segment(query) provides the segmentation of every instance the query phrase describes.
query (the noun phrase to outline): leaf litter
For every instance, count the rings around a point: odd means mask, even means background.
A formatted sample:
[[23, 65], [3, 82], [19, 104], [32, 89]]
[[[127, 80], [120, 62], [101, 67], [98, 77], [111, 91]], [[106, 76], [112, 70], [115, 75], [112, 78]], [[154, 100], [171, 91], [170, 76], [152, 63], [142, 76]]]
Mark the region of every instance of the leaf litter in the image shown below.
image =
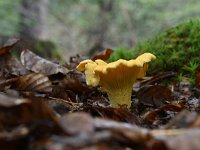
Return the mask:
[[[137, 87], [134, 84], [132, 95], [132, 103], [131, 110], [124, 108], [112, 108], [109, 103], [108, 96], [97, 87], [90, 87], [85, 84], [85, 74], [76, 71], [76, 67], [79, 62], [87, 58], [77, 55], [69, 58], [69, 62], [64, 65], [58, 64], [36, 55], [30, 50], [25, 50], [21, 52], [21, 61], [11, 54], [10, 50], [19, 42], [18, 39], [10, 39], [0, 50], [0, 149], [5, 149], [9, 150], [18, 149], [24, 150], [31, 149], [38, 150], [43, 149], [50, 150], [81, 149], [79, 150], [90, 149], [94, 150], [101, 149], [109, 150], [116, 149], [124, 150], [129, 149], [144, 149], [148, 150], [157, 149], [171, 150], [178, 149], [198, 149], [200, 146], [199, 142], [200, 134], [200, 117], [199, 112], [200, 108], [199, 89], [199, 85], [200, 77], [197, 70], [195, 88], [191, 89], [185, 79], [184, 82], [177, 84], [174, 77], [176, 73], [168, 72], [151, 77], [138, 80]], [[108, 59], [113, 50], [107, 49], [101, 53], [95, 55], [90, 59]], [[166, 80], [168, 85], [162, 84]]]

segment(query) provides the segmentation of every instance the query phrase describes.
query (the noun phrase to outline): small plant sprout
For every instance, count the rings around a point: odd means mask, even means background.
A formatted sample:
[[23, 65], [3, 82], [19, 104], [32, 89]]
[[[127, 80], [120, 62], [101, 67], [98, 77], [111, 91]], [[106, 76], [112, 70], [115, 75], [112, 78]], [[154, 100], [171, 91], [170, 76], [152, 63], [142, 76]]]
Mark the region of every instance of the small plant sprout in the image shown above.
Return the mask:
[[99, 59], [94, 61], [90, 60], [85, 60], [81, 62], [80, 63], [77, 67], [77, 70], [81, 71], [85, 71], [87, 85], [91, 86], [95, 86], [100, 85], [103, 91], [107, 92], [112, 107], [118, 108], [118, 107], [126, 105], [129, 109], [131, 105], [131, 101], [132, 87], [137, 78], [141, 78], [141, 77], [145, 76], [148, 67], [147, 63], [157, 58], [152, 54], [150, 53], [144, 53], [136, 58], [128, 61], [126, 60], [120, 59], [114, 62], [108, 63], [104, 62], [104, 61]]

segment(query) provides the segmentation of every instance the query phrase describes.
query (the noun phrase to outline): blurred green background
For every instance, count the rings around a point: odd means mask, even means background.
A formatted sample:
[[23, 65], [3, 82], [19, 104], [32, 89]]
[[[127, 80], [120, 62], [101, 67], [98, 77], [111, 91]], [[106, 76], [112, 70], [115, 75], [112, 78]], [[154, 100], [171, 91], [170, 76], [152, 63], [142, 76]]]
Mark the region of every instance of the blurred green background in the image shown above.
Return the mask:
[[[1, 20], [0, 27], [0, 32], [1, 42], [3, 42], [5, 38], [12, 37], [19, 37], [24, 40], [27, 45], [34, 48], [38, 47], [38, 41], [47, 41], [47, 47], [45, 46], [44, 50], [48, 51], [52, 48], [58, 50], [62, 50], [63, 57], [68, 57], [78, 53], [85, 55], [90, 55], [99, 50], [103, 50], [105, 48], [111, 48], [113, 49], [121, 47], [128, 48], [132, 48], [138, 43], [150, 38], [172, 26], [174, 26], [187, 20], [193, 18], [200, 18], [200, 0], [13, 0], [0, 0], [0, 16]], [[34, 41], [34, 45], [31, 41]]]

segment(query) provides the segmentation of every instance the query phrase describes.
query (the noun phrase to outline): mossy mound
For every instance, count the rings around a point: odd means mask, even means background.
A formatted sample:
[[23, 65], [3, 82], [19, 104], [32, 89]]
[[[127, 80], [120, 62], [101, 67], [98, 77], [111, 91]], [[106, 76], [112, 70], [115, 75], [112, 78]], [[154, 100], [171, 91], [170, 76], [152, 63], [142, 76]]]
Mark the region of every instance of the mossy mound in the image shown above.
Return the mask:
[[62, 57], [61, 50], [57, 48], [57, 45], [51, 41], [45, 41], [39, 40], [41, 41], [37, 40], [39, 41], [34, 41], [32, 48], [34, 51], [34, 52], [43, 57], [53, 59], [62, 59]]
[[166, 71], [174, 71], [182, 73], [185, 73], [193, 71], [198, 67], [200, 66], [200, 20], [192, 20], [184, 23], [175, 27], [169, 29], [162, 33], [158, 35], [154, 38], [147, 41], [143, 43], [138, 44], [135, 48], [129, 50], [125, 49], [119, 49], [114, 52], [111, 56], [110, 61], [114, 61], [121, 58], [129, 60], [129, 59], [134, 58], [139, 55], [145, 52], [149, 52], [157, 56], [157, 59], [153, 62], [150, 63], [151, 67], [149, 67], [151, 73], [155, 73]]

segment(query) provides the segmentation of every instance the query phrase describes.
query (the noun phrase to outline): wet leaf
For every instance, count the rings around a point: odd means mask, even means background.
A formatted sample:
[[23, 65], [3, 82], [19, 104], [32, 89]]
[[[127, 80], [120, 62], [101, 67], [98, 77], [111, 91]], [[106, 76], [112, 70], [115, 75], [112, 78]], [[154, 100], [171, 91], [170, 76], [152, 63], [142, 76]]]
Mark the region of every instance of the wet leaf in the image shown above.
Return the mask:
[[94, 60], [99, 59], [100, 59], [105, 61], [109, 59], [111, 54], [112, 54], [113, 50], [108, 48], [109, 49], [106, 49], [98, 53], [91, 57], [93, 58], [91, 58], [94, 62]]
[[164, 104], [170, 102], [174, 100], [173, 93], [167, 88], [163, 86], [157, 85], [148, 85], [143, 87], [137, 92], [137, 96], [140, 102], [145, 105], [147, 106], [156, 107], [162, 106]]
[[22, 63], [27, 69], [32, 71], [36, 73], [42, 73], [46, 75], [50, 75], [59, 73], [66, 74], [67, 74], [69, 70], [61, 65], [54, 63], [39, 56], [38, 56], [29, 50], [28, 49], [23, 51], [22, 50], [21, 57], [21, 61]]
[[12, 86], [18, 90], [23, 91], [40, 92], [47, 93], [52, 91], [52, 87], [51, 83], [49, 79], [46, 75], [43, 74], [32, 73], [22, 76], [18, 77], [14, 85]]

